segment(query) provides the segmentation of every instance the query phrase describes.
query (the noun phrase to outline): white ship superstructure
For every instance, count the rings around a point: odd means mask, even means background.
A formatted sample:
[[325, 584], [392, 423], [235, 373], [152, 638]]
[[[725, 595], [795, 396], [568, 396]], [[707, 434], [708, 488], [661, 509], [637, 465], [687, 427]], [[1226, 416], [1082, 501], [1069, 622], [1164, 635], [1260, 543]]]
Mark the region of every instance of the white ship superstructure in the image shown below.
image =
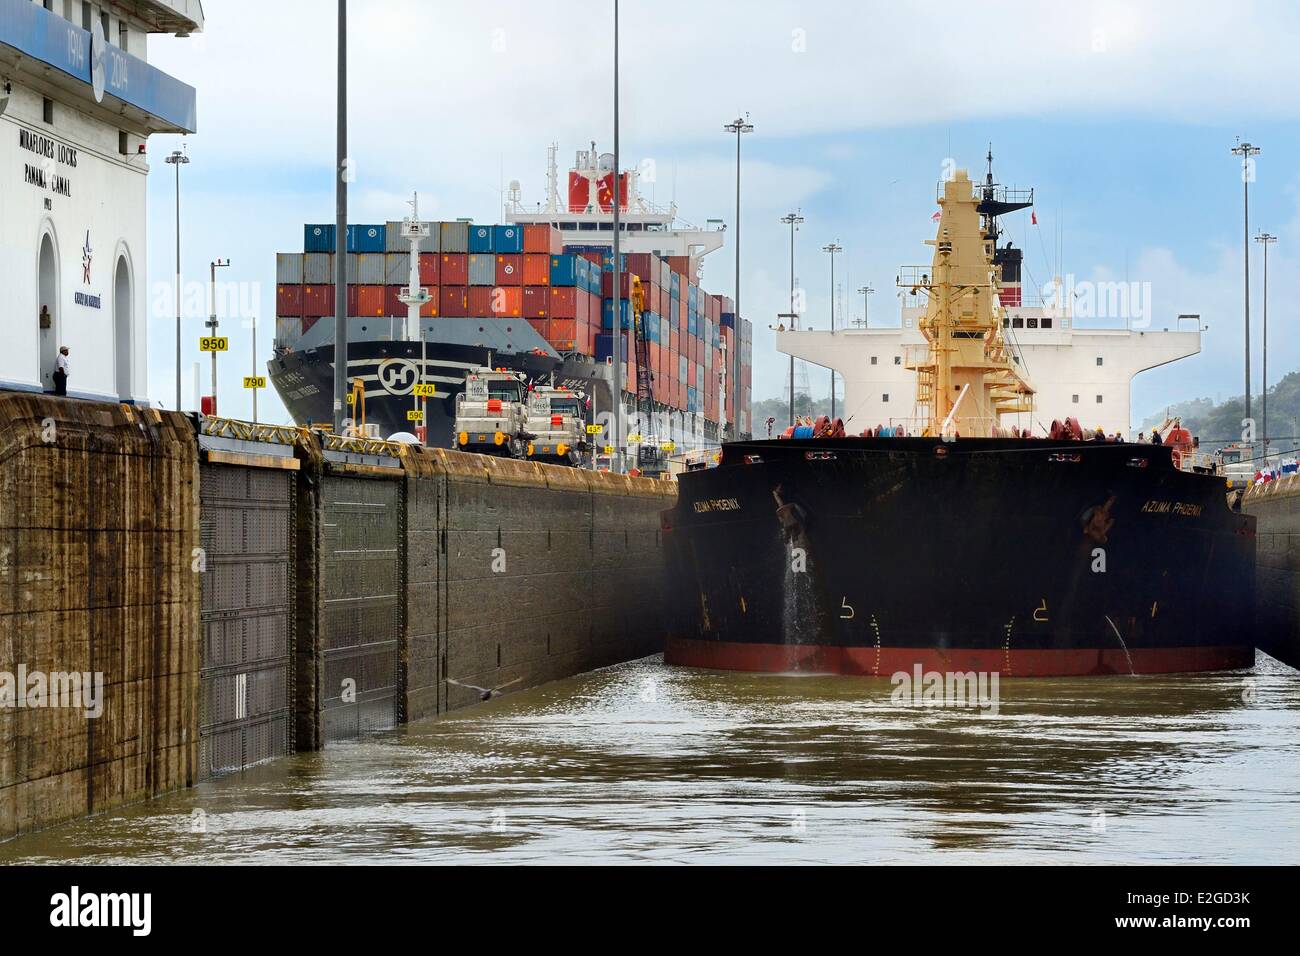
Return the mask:
[[[557, 146], [548, 147], [548, 182], [546, 202], [531, 212], [520, 203], [518, 182], [512, 182], [505, 210], [506, 221], [516, 223], [549, 223], [561, 230], [565, 244], [612, 247], [613, 237], [612, 205], [614, 181], [612, 154], [598, 152], [594, 142], [589, 150], [578, 150], [566, 184], [566, 194], [562, 197], [557, 170]], [[706, 255], [722, 247], [726, 232], [720, 222], [701, 228], [679, 220], [675, 201], [660, 207], [641, 194], [642, 171], [628, 168], [619, 177], [620, 215], [620, 251], [624, 253], [651, 253], [661, 256], [691, 256], [697, 263]]]
[[[1070, 315], [1049, 307], [1008, 307], [1004, 321], [1009, 345], [1035, 391], [1035, 412], [1007, 418], [1005, 424], [1031, 429], [1035, 435], [1046, 435], [1053, 419], [1076, 418], [1086, 428], [1129, 436], [1131, 428], [1131, 383], [1136, 374], [1198, 353], [1202, 345], [1200, 324], [1183, 322], [1185, 328], [1079, 328]], [[908, 364], [927, 347], [916, 323], [924, 311], [917, 306], [902, 309], [902, 327], [777, 331], [778, 351], [837, 372], [843, 381], [843, 403], [837, 410], [850, 434], [880, 425], [909, 427], [915, 420], [916, 374]]]
[[49, 392], [59, 345], [70, 348], [69, 395], [140, 402], [146, 398], [146, 183], [151, 164], [144, 147], [150, 134], [195, 132], [195, 90], [147, 63], [147, 37], [160, 32], [187, 35], [202, 30], [204, 19], [199, 0], [117, 0], [111, 2], [0, 0], [0, 265], [0, 289], [4, 290], [5, 321], [0, 326], [0, 388]]
[[[1128, 436], [1131, 428], [1131, 383], [1136, 374], [1200, 352], [1202, 327], [1198, 316], [1180, 316], [1156, 329], [1146, 289], [1125, 283], [1076, 283], [1056, 277], [1036, 296], [1027, 296], [1022, 286], [1022, 250], [1000, 240], [999, 216], [1033, 207], [1033, 190], [1001, 186], [994, 181], [991, 146], [985, 182], [970, 186], [977, 210], [985, 217], [982, 235], [992, 268], [957, 293], [968, 297], [967, 313], [985, 296], [992, 302], [991, 320], [1020, 380], [1028, 387], [1029, 409], [1004, 413], [996, 424], [1042, 436], [1050, 433], [1053, 420], [1075, 419], [1085, 430]], [[843, 380], [843, 402], [835, 411], [850, 435], [878, 427], [901, 428], [908, 434], [921, 434], [926, 416], [919, 397], [932, 394], [935, 383], [918, 377], [932, 360], [933, 345], [924, 333], [928, 299], [937, 293], [933, 266], [901, 266], [896, 282], [900, 297], [900, 325], [886, 328], [850, 328], [822, 331], [778, 328], [778, 351], [836, 372]], [[954, 236], [942, 221], [930, 245], [952, 247]], [[940, 182], [936, 198], [952, 194], [953, 181]], [[956, 170], [956, 177], [965, 183], [965, 170]], [[964, 338], [980, 333], [967, 332], [953, 333]]]

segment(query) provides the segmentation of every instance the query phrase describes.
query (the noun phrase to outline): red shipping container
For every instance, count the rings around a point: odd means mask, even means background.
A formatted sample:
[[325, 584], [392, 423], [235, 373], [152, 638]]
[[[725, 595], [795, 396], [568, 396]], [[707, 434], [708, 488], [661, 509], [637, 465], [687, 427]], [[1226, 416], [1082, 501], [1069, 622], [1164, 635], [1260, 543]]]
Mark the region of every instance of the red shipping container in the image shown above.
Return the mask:
[[304, 317], [322, 317], [334, 314], [335, 303], [334, 286], [328, 285], [303, 286], [302, 300]]
[[311, 317], [301, 319], [301, 332], [304, 334], [317, 322], [321, 320], [317, 317]]
[[[576, 319], [577, 298], [578, 290], [574, 287], [552, 287], [550, 291], [550, 298], [549, 311], [550, 317], [560, 319]], [[583, 324], [586, 324], [584, 315]]]
[[440, 262], [441, 258], [438, 253], [420, 253], [419, 260], [419, 279], [422, 285], [435, 286], [440, 283]]
[[304, 288], [300, 285], [281, 285], [277, 287], [277, 316], [302, 318], [303, 300], [302, 292]]
[[688, 361], [687, 368], [688, 372], [686, 384], [690, 387], [697, 387], [697, 376], [696, 372], [697, 366], [693, 363]]
[[598, 266], [602, 264], [602, 256], [601, 252], [593, 250], [585, 250], [578, 253], [579, 256], [585, 259], [589, 262], [598, 265]]
[[578, 290], [575, 299], [575, 313], [574, 318], [595, 328], [600, 325], [600, 301], [598, 297], [589, 292]]
[[518, 286], [498, 286], [492, 290], [492, 314], [501, 317], [520, 317], [522, 313], [522, 288]]
[[440, 286], [440, 313], [442, 317], [466, 317], [468, 312], [467, 288], [463, 286], [445, 286]]
[[403, 287], [399, 285], [389, 285], [384, 287], [385, 291], [384, 308], [385, 315], [389, 317], [405, 317], [408, 312], [407, 306], [401, 302], [399, 297]]
[[438, 287], [434, 286], [427, 289], [431, 299], [422, 306], [419, 313], [421, 317], [438, 317], [440, 309], [440, 291]]
[[574, 351], [578, 343], [578, 325], [576, 321], [567, 319], [557, 320], [553, 319], [548, 321], [547, 340], [559, 351]]
[[460, 253], [448, 253], [442, 255], [440, 270], [440, 282], [449, 286], [468, 286], [468, 255]]
[[645, 281], [649, 281], [652, 277], [657, 278], [658, 269], [652, 270], [652, 263], [653, 255], [649, 253], [628, 253], [625, 260], [627, 271], [639, 276]]
[[477, 317], [489, 317], [493, 315], [492, 309], [493, 287], [483, 286], [473, 286], [468, 288], [468, 311], [470, 316]]
[[[601, 293], [603, 298], [613, 299], [613, 272], [602, 272], [601, 281]], [[625, 300], [629, 299], [631, 292], [630, 274], [625, 272], [620, 274], [620, 297]]]
[[350, 314], [364, 317], [376, 317], [385, 315], [385, 287], [377, 285], [358, 285], [349, 287], [350, 297], [355, 289], [355, 300], [349, 302], [349, 308]]
[[[682, 276], [684, 280], [692, 277], [693, 273], [690, 267], [690, 256], [668, 256], [667, 260], [672, 271], [677, 273]], [[686, 301], [685, 289], [683, 289], [682, 301]], [[683, 281], [683, 287], [687, 282]]]
[[496, 280], [498, 286], [518, 286], [523, 284], [523, 256], [518, 254], [497, 255]]
[[523, 287], [522, 293], [523, 315], [528, 318], [546, 318], [549, 312], [550, 300], [550, 288], [543, 286], [530, 286]]
[[550, 274], [550, 255], [525, 254], [523, 268], [523, 284], [531, 286], [548, 286]]
[[562, 234], [550, 224], [526, 224], [524, 228], [524, 253], [544, 254], [548, 257], [553, 254], [560, 254], [562, 250]]
[[528, 318], [527, 322], [541, 337], [546, 338], [549, 330], [548, 327], [549, 323], [547, 319]]

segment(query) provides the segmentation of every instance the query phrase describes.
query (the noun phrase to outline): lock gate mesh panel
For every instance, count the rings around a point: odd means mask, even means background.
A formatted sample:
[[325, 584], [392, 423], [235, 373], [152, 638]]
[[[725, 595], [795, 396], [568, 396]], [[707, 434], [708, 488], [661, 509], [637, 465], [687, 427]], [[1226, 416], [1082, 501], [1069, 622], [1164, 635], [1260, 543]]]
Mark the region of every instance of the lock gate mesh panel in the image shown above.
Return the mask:
[[321, 648], [324, 660], [322, 687], [322, 733], [325, 741], [344, 739], [395, 727], [400, 718], [400, 645], [403, 624], [401, 539], [404, 531], [403, 482], [334, 476], [326, 476], [322, 488]]
[[238, 770], [288, 754], [293, 747], [291, 718], [294, 586], [294, 532], [293, 519], [295, 474], [288, 471], [204, 463], [200, 473], [201, 539], [206, 567], [201, 576], [203, 639], [200, 678], [200, 771], [204, 778]]

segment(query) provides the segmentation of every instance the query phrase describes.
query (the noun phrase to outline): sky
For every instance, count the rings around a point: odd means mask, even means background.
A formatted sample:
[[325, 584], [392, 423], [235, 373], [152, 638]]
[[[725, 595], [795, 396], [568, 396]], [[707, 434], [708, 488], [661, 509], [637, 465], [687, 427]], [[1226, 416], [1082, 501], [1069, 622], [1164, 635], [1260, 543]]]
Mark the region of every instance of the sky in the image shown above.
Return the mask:
[[[1243, 387], [1243, 188], [1240, 161], [1229, 152], [1239, 137], [1261, 147], [1250, 186], [1251, 228], [1278, 236], [1269, 253], [1269, 381], [1300, 367], [1300, 337], [1294, 336], [1300, 241], [1299, 15], [1285, 3], [917, 3], [624, 0], [620, 5], [620, 151], [622, 165], [654, 170], [642, 191], [660, 204], [673, 199], [686, 222], [726, 221], [728, 245], [705, 260], [703, 283], [710, 292], [735, 293], [735, 139], [722, 126], [743, 113], [755, 127], [742, 141], [741, 310], [754, 323], [754, 400], [781, 395], [785, 365], [768, 327], [787, 306], [791, 234], [779, 218], [796, 209], [806, 218], [795, 238], [795, 267], [812, 327], [827, 328], [831, 304], [829, 242], [838, 242], [839, 321], [862, 316], [861, 286], [872, 285], [871, 325], [898, 325], [897, 266], [928, 262], [936, 182], [955, 164], [981, 176], [990, 142], [998, 181], [1035, 189], [1035, 227], [1028, 211], [1006, 217], [1008, 236], [1025, 250], [1027, 285], [1042, 286], [1055, 274], [1075, 283], [1127, 280], [1150, 292], [1151, 328], [1174, 328], [1178, 313], [1200, 313], [1206, 326], [1200, 355], [1137, 376], [1132, 392], [1135, 422], [1179, 399], [1241, 395]], [[545, 199], [547, 146], [558, 143], [561, 177], [578, 148], [613, 151], [613, 4], [493, 0], [352, 0], [349, 6], [350, 221], [402, 219], [411, 193], [419, 191], [422, 217], [499, 222], [503, 185], [517, 179], [527, 206]], [[274, 333], [275, 252], [301, 251], [303, 223], [334, 220], [336, 12], [324, 0], [207, 0], [205, 31], [189, 38], [151, 37], [148, 59], [198, 90], [198, 133], [187, 137], [155, 135], [149, 143], [150, 398], [174, 405], [175, 321], [169, 290], [175, 256], [175, 171], [160, 159], [182, 144], [192, 162], [181, 171], [182, 271], [187, 283], [206, 282], [213, 258], [231, 259], [219, 278], [235, 284], [220, 382], [223, 415], [251, 416], [251, 394], [238, 386], [253, 364], [252, 317], [257, 316], [257, 348], [264, 361]], [[1253, 392], [1259, 389], [1262, 349], [1262, 246], [1251, 242]], [[186, 291], [183, 383], [188, 397], [205, 308], [198, 286]], [[272, 388], [258, 400], [261, 420], [289, 420]]]

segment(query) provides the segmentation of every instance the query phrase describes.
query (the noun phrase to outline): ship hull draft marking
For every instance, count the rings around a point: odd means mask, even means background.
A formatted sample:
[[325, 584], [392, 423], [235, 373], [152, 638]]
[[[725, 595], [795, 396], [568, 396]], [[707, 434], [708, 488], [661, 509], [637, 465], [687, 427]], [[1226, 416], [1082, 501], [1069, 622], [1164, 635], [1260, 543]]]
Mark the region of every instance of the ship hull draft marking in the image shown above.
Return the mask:
[[[681, 475], [678, 504], [670, 514], [669, 559], [676, 586], [696, 591], [709, 617], [685, 609], [670, 622], [666, 661], [720, 668], [885, 675], [919, 662], [933, 668], [984, 669], [1022, 676], [1148, 673], [1242, 668], [1254, 663], [1249, 641], [1254, 574], [1254, 518], [1228, 510], [1221, 478], [1176, 471], [1165, 447], [997, 438], [957, 440], [940, 459], [933, 454], [940, 438], [833, 439], [837, 457], [832, 469], [808, 469], [806, 452], [823, 450], [832, 440], [783, 440], [725, 445], [720, 467]], [[1090, 571], [1098, 535], [1106, 538], [1108, 572]], [[1033, 628], [1012, 638], [1015, 620], [1026, 606], [1035, 610]], [[790, 545], [804, 548], [809, 558], [804, 573], [791, 573]], [[1177, 500], [1195, 507], [1163, 511], [1142, 508], [1151, 499]], [[1063, 452], [1080, 457], [1066, 477], [1049, 457]], [[696, 510], [695, 503], [734, 498], [738, 508]], [[871, 613], [849, 617], [847, 609], [870, 594]], [[1128, 466], [1138, 447], [1150, 467]]]

